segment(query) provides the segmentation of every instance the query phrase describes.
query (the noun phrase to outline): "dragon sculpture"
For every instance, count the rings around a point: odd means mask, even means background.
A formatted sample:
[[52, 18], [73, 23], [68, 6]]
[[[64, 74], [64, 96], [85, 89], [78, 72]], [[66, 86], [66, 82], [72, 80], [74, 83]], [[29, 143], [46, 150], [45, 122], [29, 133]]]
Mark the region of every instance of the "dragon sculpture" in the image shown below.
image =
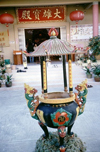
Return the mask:
[[87, 93], [88, 93], [87, 86], [87, 79], [80, 84], [75, 87], [75, 88], [78, 92], [79, 93], [75, 93], [75, 100], [79, 107], [80, 107], [79, 114], [79, 115], [83, 113], [84, 111], [86, 101]]
[[27, 105], [30, 111], [31, 116], [36, 119], [38, 119], [36, 114], [36, 110], [39, 104], [39, 100], [38, 96], [35, 96], [35, 95], [37, 92], [38, 91], [34, 88], [33, 88], [26, 84], [24, 84], [25, 93], [25, 97], [27, 102]]

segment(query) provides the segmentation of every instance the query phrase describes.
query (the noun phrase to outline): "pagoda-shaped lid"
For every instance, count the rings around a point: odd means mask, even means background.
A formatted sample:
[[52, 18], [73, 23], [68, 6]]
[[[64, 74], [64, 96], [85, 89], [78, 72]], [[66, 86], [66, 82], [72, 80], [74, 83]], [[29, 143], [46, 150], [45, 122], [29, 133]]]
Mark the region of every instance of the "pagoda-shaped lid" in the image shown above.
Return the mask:
[[71, 44], [64, 40], [62, 40], [58, 38], [57, 39], [58, 34], [57, 30], [55, 28], [51, 28], [48, 33], [48, 34], [50, 37], [50, 39], [43, 42], [37, 47], [36, 48], [34, 52], [33, 53], [32, 52], [30, 56], [45, 56], [49, 55], [50, 56], [54, 56], [70, 54], [76, 54], [76, 52], [79, 53], [86, 53], [86, 51], [82, 50], [78, 50], [76, 51], [75, 47], [71, 45]]

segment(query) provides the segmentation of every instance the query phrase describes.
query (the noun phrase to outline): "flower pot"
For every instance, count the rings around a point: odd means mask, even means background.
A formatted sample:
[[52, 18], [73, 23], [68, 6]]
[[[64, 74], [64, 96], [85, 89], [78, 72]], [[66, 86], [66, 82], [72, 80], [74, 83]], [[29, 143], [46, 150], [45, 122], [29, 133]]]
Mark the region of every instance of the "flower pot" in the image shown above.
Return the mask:
[[87, 78], [92, 78], [92, 74], [89, 73], [87, 74], [86, 75]]
[[11, 87], [12, 86], [12, 82], [11, 80], [8, 84], [7, 82], [5, 83], [6, 87]]
[[100, 76], [94, 76], [94, 80], [97, 82], [100, 82]]
[[5, 75], [3, 73], [1, 77], [3, 78], [1, 79], [5, 79]]
[[11, 68], [12, 70], [16, 70], [16, 65], [12, 65]]
[[97, 55], [95, 56], [97, 60], [100, 60], [100, 55]]

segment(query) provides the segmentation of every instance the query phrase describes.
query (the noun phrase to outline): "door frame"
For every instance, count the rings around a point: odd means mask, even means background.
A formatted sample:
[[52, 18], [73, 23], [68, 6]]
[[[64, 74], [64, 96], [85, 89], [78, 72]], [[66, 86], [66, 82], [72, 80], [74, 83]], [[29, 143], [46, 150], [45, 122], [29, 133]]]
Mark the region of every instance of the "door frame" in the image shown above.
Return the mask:
[[[70, 31], [69, 27], [69, 23], [67, 22], [57, 22], [51, 23], [53, 22], [50, 22], [46, 23], [41, 23], [27, 24], [20, 24], [14, 25], [15, 39], [15, 49], [18, 50], [19, 50], [19, 40], [18, 33], [18, 29], [20, 29], [20, 28], [24, 30], [25, 29], [30, 29], [28, 28], [33, 29], [34, 29], [37, 28], [35, 29], [42, 28], [50, 28], [55, 27], [56, 29], [56, 27], [60, 28], [60, 34], [61, 32], [61, 28], [65, 27], [65, 31], [66, 39], [68, 42], [70, 39], [69, 31]], [[62, 35], [61, 38], [62, 40], [63, 38], [62, 39], [63, 35], [61, 34]], [[25, 40], [25, 37], [24, 38]]]

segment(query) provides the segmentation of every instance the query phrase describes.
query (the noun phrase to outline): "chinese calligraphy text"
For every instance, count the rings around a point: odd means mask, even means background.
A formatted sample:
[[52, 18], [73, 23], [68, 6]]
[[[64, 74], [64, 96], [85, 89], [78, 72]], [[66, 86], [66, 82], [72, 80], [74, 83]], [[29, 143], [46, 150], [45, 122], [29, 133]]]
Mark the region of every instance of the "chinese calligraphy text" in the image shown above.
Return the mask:
[[40, 22], [55, 21], [65, 21], [65, 7], [63, 6], [55, 6], [53, 7], [41, 7], [35, 8], [37, 7], [31, 8], [18, 8], [17, 11], [17, 17], [18, 23], [29, 22]]

